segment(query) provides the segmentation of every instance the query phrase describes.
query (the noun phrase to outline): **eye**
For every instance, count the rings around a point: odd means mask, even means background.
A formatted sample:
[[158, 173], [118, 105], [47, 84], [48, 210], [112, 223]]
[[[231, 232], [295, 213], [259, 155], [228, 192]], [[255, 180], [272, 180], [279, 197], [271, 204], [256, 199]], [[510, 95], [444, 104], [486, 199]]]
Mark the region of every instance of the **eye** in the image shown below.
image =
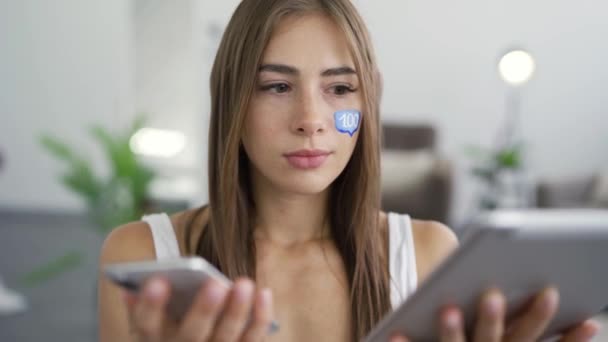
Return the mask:
[[356, 89], [346, 85], [339, 85], [332, 87], [335, 95], [337, 95], [342, 96], [340, 95], [345, 95], [348, 93], [352, 93], [356, 91]]
[[273, 83], [275, 84], [266, 85], [261, 87], [261, 90], [265, 91], [269, 91], [270, 90], [274, 92], [279, 94], [288, 92], [290, 90], [290, 86], [288, 84], [284, 83]]

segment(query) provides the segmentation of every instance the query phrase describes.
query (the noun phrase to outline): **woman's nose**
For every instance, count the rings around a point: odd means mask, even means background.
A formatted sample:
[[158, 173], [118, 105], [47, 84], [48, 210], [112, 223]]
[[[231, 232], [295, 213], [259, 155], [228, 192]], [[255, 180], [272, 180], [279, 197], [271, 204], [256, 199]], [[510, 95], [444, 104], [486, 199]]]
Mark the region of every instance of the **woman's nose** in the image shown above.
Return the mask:
[[323, 133], [327, 131], [327, 120], [328, 116], [325, 112], [328, 110], [322, 103], [322, 99], [320, 94], [315, 94], [312, 92], [301, 95], [292, 124], [292, 131], [298, 135], [311, 136]]

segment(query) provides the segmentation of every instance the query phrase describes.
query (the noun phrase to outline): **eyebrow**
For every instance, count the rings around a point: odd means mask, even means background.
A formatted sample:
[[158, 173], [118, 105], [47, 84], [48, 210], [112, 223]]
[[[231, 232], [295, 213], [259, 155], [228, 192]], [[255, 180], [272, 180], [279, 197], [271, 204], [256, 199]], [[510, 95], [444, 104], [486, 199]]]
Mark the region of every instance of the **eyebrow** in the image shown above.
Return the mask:
[[[259, 67], [258, 72], [273, 72], [290, 75], [296, 76], [300, 74], [299, 70], [294, 67], [286, 65], [280, 64], [264, 64]], [[353, 68], [346, 66], [341, 66], [343, 67], [332, 68], [324, 70], [321, 74], [321, 76], [326, 77], [332, 76], [349, 75], [356, 74], [356, 72]]]

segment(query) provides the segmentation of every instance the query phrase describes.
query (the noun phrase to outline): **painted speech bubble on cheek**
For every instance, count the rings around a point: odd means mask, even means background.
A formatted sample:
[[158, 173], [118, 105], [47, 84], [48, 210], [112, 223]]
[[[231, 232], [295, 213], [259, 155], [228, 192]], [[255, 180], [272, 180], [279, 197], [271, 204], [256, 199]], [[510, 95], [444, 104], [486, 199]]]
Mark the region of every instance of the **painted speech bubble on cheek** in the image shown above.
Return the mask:
[[352, 137], [358, 129], [360, 124], [361, 114], [358, 110], [342, 110], [334, 113], [334, 117], [336, 129], [341, 133], [348, 133]]

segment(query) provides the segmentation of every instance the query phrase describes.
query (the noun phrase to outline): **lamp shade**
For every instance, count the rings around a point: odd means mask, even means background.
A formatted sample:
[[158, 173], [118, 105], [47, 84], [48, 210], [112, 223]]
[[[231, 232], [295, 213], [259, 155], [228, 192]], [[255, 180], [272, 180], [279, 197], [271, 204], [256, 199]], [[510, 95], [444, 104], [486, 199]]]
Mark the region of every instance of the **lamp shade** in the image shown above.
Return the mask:
[[536, 68], [536, 65], [533, 57], [527, 52], [523, 50], [511, 50], [500, 59], [498, 66], [500, 76], [506, 83], [512, 86], [516, 86], [524, 84], [528, 82], [532, 76]]

